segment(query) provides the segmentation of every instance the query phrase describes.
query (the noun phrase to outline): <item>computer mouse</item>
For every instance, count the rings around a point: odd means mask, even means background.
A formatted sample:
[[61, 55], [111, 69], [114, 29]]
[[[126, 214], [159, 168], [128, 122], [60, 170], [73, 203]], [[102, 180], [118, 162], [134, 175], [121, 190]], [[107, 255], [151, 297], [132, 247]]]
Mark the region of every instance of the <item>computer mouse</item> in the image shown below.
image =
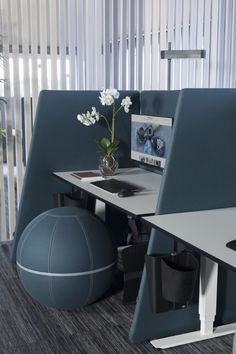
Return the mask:
[[236, 239], [235, 239], [231, 241], [226, 244], [226, 248], [227, 247], [235, 251], [236, 251]]
[[118, 197], [126, 197], [131, 196], [135, 193], [130, 189], [121, 189], [118, 193]]

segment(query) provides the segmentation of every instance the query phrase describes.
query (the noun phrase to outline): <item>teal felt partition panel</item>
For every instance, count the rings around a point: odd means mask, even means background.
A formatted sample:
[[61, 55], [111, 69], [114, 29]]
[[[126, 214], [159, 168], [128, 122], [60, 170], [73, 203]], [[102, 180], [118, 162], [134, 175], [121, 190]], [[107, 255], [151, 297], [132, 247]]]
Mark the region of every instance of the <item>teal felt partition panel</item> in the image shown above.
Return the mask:
[[141, 114], [148, 115], [153, 115], [174, 118], [175, 112], [180, 91], [176, 90], [168, 91], [164, 90], [166, 91], [142, 91], [140, 94], [140, 108]]
[[[53, 193], [58, 191], [67, 192], [70, 190], [71, 186], [52, 175], [52, 171], [62, 171], [94, 169], [98, 169], [98, 159], [101, 152], [95, 141], [104, 136], [108, 136], [108, 132], [106, 124], [102, 119], [97, 124], [88, 127], [81, 124], [77, 119], [77, 113], [86, 113], [93, 105], [104, 115], [111, 114], [111, 107], [102, 106], [99, 100], [99, 91], [42, 91], [39, 96], [32, 140], [24, 180], [15, 233], [12, 260], [15, 261], [15, 256], [16, 248], [19, 238], [27, 224], [35, 217], [41, 213], [53, 207]], [[129, 115], [120, 111], [117, 117], [117, 121], [116, 138], [120, 140], [119, 157], [120, 167], [127, 167], [131, 165], [130, 156], [130, 120], [131, 114], [138, 114], [140, 110], [139, 93], [135, 91], [120, 91], [120, 97], [117, 104], [127, 95], [131, 96], [132, 104]]]
[[175, 126], [173, 137], [172, 148], [167, 164], [165, 178], [159, 199], [158, 210], [158, 214], [196, 210], [236, 206], [236, 191], [235, 187], [236, 167], [236, 160], [234, 155], [236, 150], [236, 89], [186, 89], [181, 92], [180, 99], [177, 109], [176, 115]]
[[[228, 207], [236, 207], [236, 191], [235, 187], [236, 175], [236, 161], [235, 157], [236, 145], [236, 89], [186, 89], [181, 91], [176, 110], [171, 148], [164, 173], [156, 213], [160, 214]], [[199, 329], [198, 305], [191, 305], [185, 309], [158, 314], [154, 314], [150, 311], [149, 304], [146, 274], [144, 270], [136, 308], [129, 338], [133, 341], [140, 341], [159, 338]], [[219, 278], [218, 305], [215, 324], [229, 323], [236, 320], [236, 274], [220, 267]], [[171, 249], [171, 241], [164, 232], [153, 230], [151, 236], [148, 249], [148, 254], [157, 253], [164, 253]]]

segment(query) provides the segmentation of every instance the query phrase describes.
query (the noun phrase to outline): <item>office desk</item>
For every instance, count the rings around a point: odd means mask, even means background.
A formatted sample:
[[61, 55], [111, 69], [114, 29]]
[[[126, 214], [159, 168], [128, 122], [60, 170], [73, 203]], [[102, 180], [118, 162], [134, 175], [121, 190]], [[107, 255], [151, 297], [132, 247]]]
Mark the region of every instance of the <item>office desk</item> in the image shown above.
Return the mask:
[[[128, 168], [124, 169], [119, 169], [117, 174], [113, 178], [123, 181], [129, 182], [141, 187], [143, 189], [132, 196], [121, 198], [94, 185], [87, 181], [82, 181], [70, 174], [76, 171], [64, 172], [54, 172], [55, 175], [85, 191], [97, 199], [123, 211], [131, 217], [129, 220], [129, 224], [131, 228], [135, 227], [135, 232], [137, 231], [134, 219], [132, 218], [139, 218], [144, 215], [151, 215], [155, 214], [156, 207], [161, 183], [161, 175], [139, 168]], [[132, 291], [128, 290], [132, 285], [132, 288], [138, 286], [138, 284], [134, 282], [139, 282], [139, 268], [135, 269], [136, 274], [130, 282], [129, 273], [135, 272], [133, 271], [125, 269], [127, 273], [124, 279], [124, 301], [134, 301], [133, 294], [136, 294]], [[104, 205], [99, 205], [94, 212], [104, 219]], [[142, 255], [142, 249], [139, 248], [138, 253]], [[101, 210], [98, 210], [102, 208], [102, 216], [101, 214]], [[100, 176], [97, 180], [101, 180]], [[138, 264], [141, 262], [138, 259]], [[125, 265], [128, 262], [124, 262]], [[126, 258], [130, 256], [126, 256]]]
[[62, 172], [54, 172], [55, 175], [72, 184], [87, 192], [96, 198], [119, 209], [132, 216], [137, 217], [155, 214], [156, 207], [161, 183], [161, 175], [139, 168], [127, 168], [123, 169], [119, 169], [117, 174], [113, 178], [123, 181], [127, 181], [143, 188], [143, 190], [137, 193], [132, 196], [121, 198], [94, 185], [87, 181], [82, 181], [70, 174], [76, 171]]
[[155, 347], [161, 348], [165, 348], [207, 339], [235, 332], [236, 323], [217, 327], [213, 327], [213, 324], [216, 312], [217, 296], [217, 287], [218, 265], [216, 262], [222, 263], [236, 271], [236, 252], [226, 247], [226, 243], [236, 238], [236, 208], [226, 208], [224, 209], [216, 209], [192, 212], [158, 215], [142, 218], [156, 228], [166, 231], [169, 235], [178, 239], [178, 240], [194, 247], [202, 254], [201, 259], [200, 286], [199, 293], [199, 311], [201, 324], [200, 331], [193, 332], [171, 337], [155, 340], [151, 342]]

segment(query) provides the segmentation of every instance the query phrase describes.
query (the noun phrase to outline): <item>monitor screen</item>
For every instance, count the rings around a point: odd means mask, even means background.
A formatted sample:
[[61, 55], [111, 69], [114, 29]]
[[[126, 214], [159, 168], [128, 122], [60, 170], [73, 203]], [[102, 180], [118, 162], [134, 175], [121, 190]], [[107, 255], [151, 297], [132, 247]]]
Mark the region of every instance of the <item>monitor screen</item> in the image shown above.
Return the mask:
[[172, 118], [167, 117], [163, 117], [140, 115], [132, 115], [131, 120], [131, 158], [142, 163], [154, 166], [161, 169], [164, 169], [167, 155], [168, 155], [170, 144], [172, 128]]

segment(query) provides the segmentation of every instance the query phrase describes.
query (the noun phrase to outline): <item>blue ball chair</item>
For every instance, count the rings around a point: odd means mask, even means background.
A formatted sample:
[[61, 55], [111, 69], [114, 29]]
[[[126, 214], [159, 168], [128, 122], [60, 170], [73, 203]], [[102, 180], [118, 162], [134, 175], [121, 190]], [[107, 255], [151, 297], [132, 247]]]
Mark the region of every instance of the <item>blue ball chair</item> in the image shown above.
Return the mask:
[[92, 303], [101, 297], [110, 286], [112, 281], [116, 264], [117, 253], [111, 239], [109, 231], [105, 224], [93, 214], [87, 210], [74, 207], [62, 207], [49, 210], [39, 215], [29, 223], [23, 232], [17, 247], [17, 270], [21, 281], [26, 291], [36, 300], [45, 305], [60, 309], [68, 309], [77, 308]]

